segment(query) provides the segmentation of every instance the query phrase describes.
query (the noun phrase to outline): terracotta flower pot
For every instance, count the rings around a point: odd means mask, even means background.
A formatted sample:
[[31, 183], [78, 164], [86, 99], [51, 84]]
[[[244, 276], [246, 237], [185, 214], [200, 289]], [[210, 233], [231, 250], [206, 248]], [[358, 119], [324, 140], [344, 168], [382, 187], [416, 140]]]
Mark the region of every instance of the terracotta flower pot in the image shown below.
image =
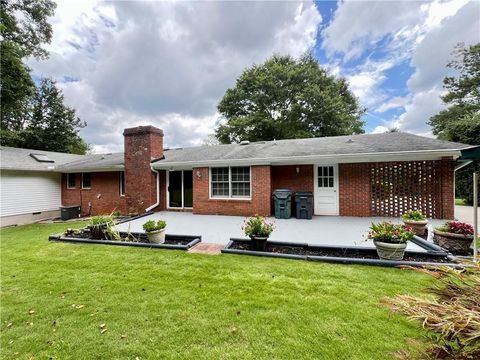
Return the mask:
[[152, 243], [163, 244], [165, 241], [165, 227], [164, 229], [148, 232], [146, 232], [148, 240]]
[[425, 235], [426, 225], [427, 227], [428, 221], [429, 220], [423, 220], [417, 221], [413, 220], [409, 220], [402, 218], [402, 220], [404, 224], [412, 228], [417, 236], [421, 236]]
[[467, 235], [445, 232], [434, 229], [434, 243], [449, 251], [454, 254], [463, 255], [468, 255], [469, 253], [470, 247], [473, 241], [473, 235]]
[[268, 238], [269, 237], [255, 236], [250, 236], [251, 240], [251, 249], [254, 251], [265, 251]]
[[378, 256], [382, 259], [387, 260], [403, 260], [405, 251], [407, 244], [405, 243], [389, 243], [373, 240], [374, 244], [376, 248]]

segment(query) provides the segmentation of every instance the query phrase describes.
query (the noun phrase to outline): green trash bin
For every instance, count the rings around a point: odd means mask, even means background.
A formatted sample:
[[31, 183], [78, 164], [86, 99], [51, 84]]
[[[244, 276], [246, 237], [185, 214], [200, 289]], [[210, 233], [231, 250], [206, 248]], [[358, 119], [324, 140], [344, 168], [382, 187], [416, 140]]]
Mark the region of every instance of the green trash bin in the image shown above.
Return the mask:
[[274, 191], [273, 196], [274, 200], [275, 218], [280, 219], [289, 219], [291, 216], [291, 205], [292, 191], [285, 189], [278, 189]]

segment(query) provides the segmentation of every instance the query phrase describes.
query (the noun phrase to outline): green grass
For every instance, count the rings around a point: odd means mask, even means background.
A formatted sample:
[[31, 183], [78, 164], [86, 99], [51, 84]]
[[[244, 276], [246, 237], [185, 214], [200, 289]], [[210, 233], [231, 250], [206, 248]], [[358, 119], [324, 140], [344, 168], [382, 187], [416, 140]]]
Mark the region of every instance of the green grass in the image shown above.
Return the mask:
[[469, 205], [467, 204], [465, 199], [456, 198], [455, 201], [455, 205], [456, 205], [464, 206]]
[[[48, 242], [47, 235], [65, 230], [66, 224], [24, 226], [1, 230], [1, 358], [9, 359], [149, 359], [388, 359], [392, 352], [408, 347], [422, 347], [424, 333], [417, 324], [387, 310], [381, 303], [382, 298], [399, 293], [415, 294], [431, 283], [429, 278], [417, 272], [387, 268], [338, 265], [231, 255], [208, 256], [177, 251]], [[107, 331], [101, 335], [100, 324], [106, 324]]]

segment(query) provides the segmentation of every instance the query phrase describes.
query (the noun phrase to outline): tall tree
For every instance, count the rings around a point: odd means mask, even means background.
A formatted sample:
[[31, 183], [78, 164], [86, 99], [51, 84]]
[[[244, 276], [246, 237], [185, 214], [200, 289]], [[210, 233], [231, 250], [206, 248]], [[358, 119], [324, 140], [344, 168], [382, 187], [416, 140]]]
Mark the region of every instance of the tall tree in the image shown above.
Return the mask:
[[52, 35], [51, 25], [47, 21], [48, 17], [53, 15], [56, 4], [50, 0], [0, 0], [0, 34], [2, 40], [0, 46], [1, 57], [0, 62], [1, 67], [0, 90], [1, 107], [0, 112], [0, 121], [1, 141], [2, 145], [20, 146], [22, 139], [21, 132], [29, 112], [28, 105], [31, 97], [35, 92], [35, 85], [30, 75], [30, 69], [23, 63], [22, 59], [32, 56], [41, 59], [45, 58], [49, 55], [42, 45], [51, 41]]
[[358, 101], [348, 88], [347, 82], [343, 79], [338, 79], [328, 74], [311, 54], [307, 54], [297, 60], [289, 56], [274, 56], [262, 64], [253, 66], [245, 70], [237, 80], [234, 88], [228, 89], [218, 105], [218, 110], [226, 121], [216, 127], [215, 136], [222, 143], [230, 143], [245, 140], [253, 141], [355, 134], [364, 132], [364, 122], [359, 119], [365, 110], [359, 106]]
[[[443, 81], [444, 87], [448, 91], [441, 98], [444, 103], [448, 107], [430, 118], [429, 123], [432, 127], [433, 133], [442, 139], [474, 145], [480, 145], [480, 43], [466, 47], [462, 44], [458, 44], [453, 53], [454, 59], [447, 64], [447, 67], [457, 72], [457, 76], [451, 76], [445, 77]], [[476, 164], [464, 168], [457, 173], [456, 184], [456, 195], [466, 199], [468, 203], [472, 203], [473, 199], [472, 174], [473, 170], [480, 171], [480, 165]]]
[[64, 97], [62, 92], [58, 89], [54, 80], [47, 78], [41, 80], [35, 95], [32, 100], [32, 111], [31, 116], [24, 131], [24, 140], [23, 147], [43, 150], [63, 152], [83, 154], [88, 150], [88, 146], [81, 138], [78, 134], [79, 129], [87, 125], [76, 116], [74, 109], [64, 105]]

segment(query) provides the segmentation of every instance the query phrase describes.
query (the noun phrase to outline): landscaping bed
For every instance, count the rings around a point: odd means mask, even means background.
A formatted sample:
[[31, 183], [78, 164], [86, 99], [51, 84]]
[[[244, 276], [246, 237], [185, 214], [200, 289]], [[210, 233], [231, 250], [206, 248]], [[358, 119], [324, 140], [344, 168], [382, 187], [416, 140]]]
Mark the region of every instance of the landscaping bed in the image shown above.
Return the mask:
[[313, 245], [282, 242], [268, 241], [265, 251], [251, 251], [250, 240], [233, 238], [222, 251], [223, 253], [286, 258], [328, 262], [366, 264], [384, 266], [426, 266], [441, 265], [458, 266], [453, 256], [433, 244], [428, 243], [419, 237], [415, 237], [413, 242], [426, 249], [426, 252], [414, 251], [406, 251], [405, 256], [403, 260], [380, 260], [374, 248], [356, 247], [320, 246]]
[[164, 243], [160, 244], [148, 242], [147, 236], [143, 233], [128, 233], [120, 232], [120, 240], [92, 239], [88, 228], [85, 228], [75, 231], [71, 235], [65, 234], [50, 235], [49, 240], [56, 241], [79, 243], [101, 244], [110, 245], [125, 246], [142, 247], [168, 249], [172, 249], [187, 250], [201, 241], [201, 236], [183, 235], [172, 235], [166, 234]]

